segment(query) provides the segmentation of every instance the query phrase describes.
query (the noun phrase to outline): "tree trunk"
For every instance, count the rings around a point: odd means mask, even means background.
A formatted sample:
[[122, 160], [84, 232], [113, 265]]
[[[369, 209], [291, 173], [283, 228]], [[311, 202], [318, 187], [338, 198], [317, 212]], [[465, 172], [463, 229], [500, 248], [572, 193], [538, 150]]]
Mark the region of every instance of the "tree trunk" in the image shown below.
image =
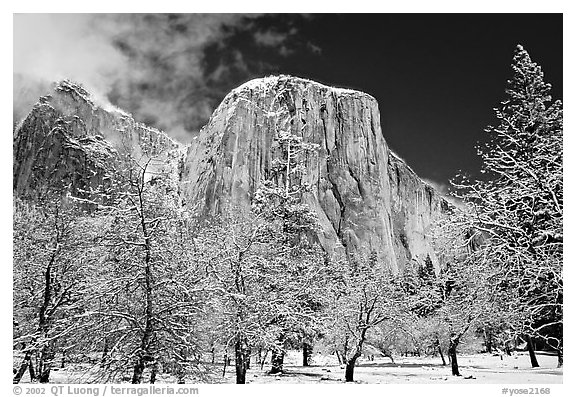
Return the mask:
[[[394, 358], [392, 352], [392, 351], [385, 350], [384, 352], [384, 356], [389, 358], [393, 364], [395, 363]], [[375, 356], [372, 356], [372, 362], [374, 357]]]
[[138, 384], [142, 382], [143, 375], [146, 364], [147, 363], [155, 361], [155, 359], [150, 353], [150, 341], [151, 337], [146, 335], [149, 330], [145, 330], [145, 335], [143, 338], [141, 350], [138, 356], [136, 363], [134, 367], [132, 381], [133, 384]]
[[144, 332], [142, 336], [139, 354], [134, 369], [132, 381], [133, 384], [138, 384], [142, 382], [142, 377], [146, 362], [154, 361], [155, 359], [151, 353], [151, 344], [154, 339], [154, 314], [152, 260], [151, 236], [148, 231], [144, 206], [143, 190], [144, 182], [144, 175], [142, 175], [138, 192], [139, 206], [139, 219], [142, 230], [142, 235], [144, 242], [144, 250], [145, 254], [144, 263], [144, 278], [145, 306], [145, 323]]
[[36, 379], [36, 376], [34, 364], [32, 360], [33, 359], [30, 359], [28, 367], [29, 371], [29, 374], [31, 382]]
[[53, 361], [54, 357], [54, 353], [53, 342], [51, 342], [43, 347], [40, 358], [39, 372], [39, 383], [49, 383], [49, 379], [51, 371]]
[[[362, 354], [363, 344], [365, 340], [368, 327], [363, 327], [360, 333], [359, 339], [356, 345], [354, 353], [350, 359], [346, 362], [345, 377], [346, 382], [354, 382], [354, 370], [356, 361]], [[348, 337], [346, 337], [345, 344], [345, 348], [348, 349]]]
[[248, 371], [250, 369], [251, 361], [251, 354], [252, 352], [250, 347], [247, 347], [246, 350], [246, 367]]
[[223, 373], [222, 377], [225, 377], [226, 369], [227, 366], [229, 361], [227, 352], [225, 352], [224, 357]]
[[355, 366], [357, 359], [360, 355], [361, 354], [356, 353], [346, 362], [345, 377], [345, 381], [348, 382], [353, 382], [354, 380], [354, 372]]
[[535, 353], [533, 344], [532, 339], [529, 335], [526, 335], [526, 341], [532, 367], [534, 368], [539, 367], [539, 364]]
[[312, 347], [309, 343], [305, 342], [303, 342], [302, 350], [303, 354], [303, 366], [310, 366], [310, 361], [309, 363], [311, 353], [312, 351]]
[[266, 350], [266, 351], [262, 359], [261, 358], [260, 368], [262, 371], [264, 364], [265, 366], [266, 359], [269, 352], [269, 350]]
[[[142, 377], [146, 362], [152, 360], [150, 352], [150, 347], [154, 332], [153, 326], [154, 314], [153, 307], [152, 286], [153, 282], [152, 277], [151, 249], [150, 244], [150, 239], [146, 230], [145, 220], [141, 214], [141, 220], [145, 242], [145, 250], [146, 254], [145, 259], [145, 266], [144, 283], [146, 300], [145, 313], [145, 328], [142, 336], [140, 350], [134, 369], [132, 381], [133, 384], [138, 384], [142, 382]], [[143, 215], [143, 206], [141, 202], [141, 210]]]
[[492, 336], [491, 329], [489, 328], [484, 328], [484, 339], [486, 350], [488, 353], [492, 353]]
[[456, 350], [458, 343], [457, 339], [456, 341], [451, 339], [450, 342], [448, 352], [450, 358], [452, 375], [455, 376], [462, 376], [459, 372], [458, 364], [457, 361]]
[[248, 364], [247, 361], [247, 346], [245, 338], [242, 336], [237, 336], [235, 346], [235, 356], [236, 378], [236, 384], [246, 384], [246, 373]]
[[561, 335], [557, 348], [557, 359], [558, 359], [557, 363], [557, 367], [559, 368], [563, 367], [563, 338]]
[[46, 367], [48, 368], [43, 368], [43, 370], [40, 374], [39, 379], [39, 383], [49, 383], [49, 380], [51, 369], [50, 367]]
[[186, 354], [183, 348], [181, 354], [181, 355], [183, 359], [182, 361], [177, 360], [171, 363], [170, 370], [170, 374], [174, 373], [176, 377], [177, 381], [177, 384], [185, 384], [185, 366]]
[[339, 364], [342, 364], [343, 362], [343, 361], [338, 350], [336, 350], [335, 353], [337, 357]]
[[[16, 384], [20, 382], [25, 373], [29, 366], [33, 366], [31, 361], [32, 357], [32, 353], [30, 349], [29, 351], [26, 351], [25, 356], [21, 364], [19, 369], [15, 375], [13, 379], [13, 384]], [[31, 382], [33, 380], [32, 376], [31, 378]]]
[[438, 339], [437, 339], [436, 343], [437, 345], [437, 349], [440, 356], [442, 360], [442, 365], [445, 366], [446, 366], [446, 363], [445, 358], [442, 351], [441, 345]]
[[506, 341], [504, 345], [506, 354], [509, 356], [511, 356], [511, 352], [510, 348], [509, 341]]
[[158, 370], [158, 366], [155, 362], [152, 368], [150, 380], [150, 384], [154, 384], [156, 380]]
[[284, 352], [278, 348], [274, 348], [272, 351], [272, 355], [271, 362], [272, 366], [270, 372], [268, 373], [273, 374], [281, 373], [283, 372], [283, 368]]
[[[53, 253], [44, 275], [44, 285], [43, 302], [39, 311], [39, 329], [43, 337], [46, 338], [49, 332], [49, 319], [48, 310], [52, 297], [52, 268], [56, 258], [57, 248]], [[38, 368], [39, 375], [38, 373], [40, 383], [48, 383], [50, 374], [51, 364], [51, 347], [45, 342], [41, 350]]]
[[101, 366], [102, 368], [105, 364], [108, 356], [109, 346], [108, 338], [105, 338], [104, 340], [104, 344], [103, 351], [101, 359]]
[[132, 384], [137, 384], [141, 383], [143, 373], [144, 369], [144, 362], [142, 357], [139, 357], [134, 367], [132, 380]]
[[343, 362], [343, 363], [345, 362], [345, 358], [348, 357], [349, 339], [349, 338], [348, 334], [345, 334], [344, 347], [342, 356]]
[[[44, 283], [43, 300], [38, 315], [38, 331], [45, 337], [49, 334], [49, 323], [50, 317], [48, 311], [52, 298], [52, 269], [60, 250], [60, 245], [57, 237], [55, 246], [45, 270], [44, 275]], [[43, 346], [40, 361], [38, 368], [41, 383], [47, 383], [49, 378], [51, 362], [53, 358], [52, 348], [47, 346]], [[25, 353], [25, 356], [20, 368], [13, 379], [13, 383], [19, 383], [27, 369], [30, 369], [31, 381], [35, 379], [34, 368], [32, 361], [32, 351], [30, 350]], [[37, 341], [35, 337], [31, 344], [33, 344]], [[57, 307], [52, 307], [52, 314]], [[47, 366], [48, 370], [44, 370]]]

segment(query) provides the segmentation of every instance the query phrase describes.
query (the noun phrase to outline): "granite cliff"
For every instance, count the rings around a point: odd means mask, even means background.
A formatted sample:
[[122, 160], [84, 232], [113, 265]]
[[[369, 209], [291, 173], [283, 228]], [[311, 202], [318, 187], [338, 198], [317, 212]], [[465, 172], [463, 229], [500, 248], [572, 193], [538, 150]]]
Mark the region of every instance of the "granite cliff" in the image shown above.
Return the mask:
[[154, 167], [169, 168], [172, 174], [177, 174], [178, 162], [182, 160], [183, 146], [176, 142], [160, 131], [135, 121], [130, 115], [107, 104], [100, 104], [82, 87], [69, 81], [61, 81], [52, 94], [42, 97], [27, 116], [17, 127], [14, 133], [13, 150], [13, 191], [19, 196], [34, 196], [39, 187], [48, 186], [68, 189], [72, 194], [80, 196], [88, 195], [90, 190], [99, 186], [108, 184], [118, 170], [120, 156], [128, 156], [138, 161], [151, 157], [155, 157]]
[[182, 176], [182, 194], [189, 205], [198, 204], [206, 211], [217, 213], [224, 199], [248, 206], [254, 192], [270, 167], [278, 145], [275, 139], [279, 131], [286, 130], [320, 146], [319, 155], [307, 157], [305, 182], [313, 186], [303, 199], [318, 213], [323, 229], [318, 239], [328, 252], [343, 250], [350, 252], [362, 248], [377, 252], [379, 257], [393, 269], [397, 270], [414, 260], [422, 264], [428, 254], [437, 267], [428, 236], [430, 224], [449, 204], [424, 182], [401, 160], [389, 150], [380, 126], [380, 116], [377, 101], [369, 95], [358, 91], [329, 87], [307, 80], [286, 76], [279, 76], [253, 80], [239, 87], [226, 96], [198, 137], [188, 150]]
[[135, 158], [154, 157], [159, 167], [167, 167], [180, 186], [183, 204], [216, 215], [226, 200], [248, 208], [255, 191], [269, 171], [278, 150], [277, 133], [282, 130], [300, 136], [302, 140], [319, 145], [319, 151], [304, 160], [307, 171], [304, 181], [312, 187], [302, 198], [318, 214], [323, 230], [317, 238], [327, 252], [353, 252], [359, 249], [373, 250], [390, 269], [399, 270], [414, 262], [422, 264], [428, 255], [439, 267], [430, 245], [429, 229], [432, 222], [448, 208], [448, 204], [432, 187], [425, 183], [399, 158], [390, 151], [382, 133], [378, 105], [374, 98], [362, 92], [325, 86], [308, 80], [287, 76], [279, 76], [253, 80], [237, 88], [225, 97], [197, 138], [185, 149], [162, 132], [139, 123], [120, 110], [100, 105], [82, 88], [67, 81], [60, 83], [53, 94], [42, 98], [16, 130], [14, 140], [14, 192], [18, 195], [31, 195], [38, 186], [49, 183], [62, 183], [78, 194], [113, 177], [115, 161], [122, 152]]

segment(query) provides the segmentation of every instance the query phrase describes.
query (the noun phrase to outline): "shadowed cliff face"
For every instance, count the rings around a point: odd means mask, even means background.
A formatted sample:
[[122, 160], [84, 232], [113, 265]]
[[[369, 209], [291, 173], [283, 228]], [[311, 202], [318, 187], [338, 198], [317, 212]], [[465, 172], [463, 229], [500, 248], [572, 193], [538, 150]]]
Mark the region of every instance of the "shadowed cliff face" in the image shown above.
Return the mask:
[[[90, 190], [106, 188], [120, 166], [119, 159], [129, 157], [142, 164], [152, 157], [151, 168], [172, 169], [178, 168], [177, 163], [182, 157], [181, 146], [161, 132], [134, 121], [130, 115], [109, 106], [98, 105], [83, 88], [68, 81], [63, 81], [55, 89], [53, 95], [42, 97], [14, 132], [13, 155], [13, 188], [16, 195], [33, 197], [39, 188], [48, 186], [60, 190], [64, 189], [77, 196], [86, 197]], [[175, 178], [179, 174], [174, 170]]]
[[381, 131], [378, 104], [374, 98], [361, 92], [329, 87], [311, 81], [285, 76], [253, 80], [234, 90], [226, 97], [188, 150], [182, 177], [182, 194], [187, 204], [211, 213], [217, 213], [225, 200], [248, 207], [253, 194], [270, 169], [278, 148], [275, 138], [279, 131], [288, 131], [302, 137], [303, 141], [319, 144], [320, 152], [306, 159], [307, 172], [304, 181], [312, 186], [311, 192], [305, 194], [304, 200], [317, 212], [323, 228], [319, 238], [321, 244], [329, 252], [367, 250], [376, 252], [382, 263], [397, 271], [413, 261], [423, 263], [428, 254], [437, 268], [437, 261], [430, 246], [429, 229], [431, 223], [448, 205], [430, 186], [422, 182], [406, 164], [391, 153]]

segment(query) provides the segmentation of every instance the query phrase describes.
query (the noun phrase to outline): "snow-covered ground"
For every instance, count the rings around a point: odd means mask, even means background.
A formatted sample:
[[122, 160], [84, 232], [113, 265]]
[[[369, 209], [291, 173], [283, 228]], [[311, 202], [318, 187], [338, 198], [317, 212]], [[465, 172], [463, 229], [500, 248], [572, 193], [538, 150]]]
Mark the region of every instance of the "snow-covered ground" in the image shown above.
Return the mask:
[[[487, 354], [459, 355], [458, 360], [462, 377], [452, 377], [449, 365], [443, 366], [439, 357], [395, 357], [395, 364], [390, 359], [376, 357], [373, 362], [361, 357], [355, 371], [355, 382], [360, 383], [376, 384], [380, 383], [397, 384], [407, 383], [416, 384], [428, 383], [443, 384], [453, 383], [462, 384], [558, 384], [563, 382], [563, 368], [557, 368], [557, 357], [538, 353], [539, 368], [531, 368], [530, 361], [526, 353], [514, 353], [514, 356], [494, 356]], [[312, 359], [312, 365], [308, 367], [301, 366], [301, 352], [289, 351], [285, 359], [285, 372], [281, 375], [270, 375], [266, 373], [270, 368], [269, 357], [262, 370], [252, 359], [252, 368], [247, 373], [247, 383], [281, 384], [286, 383], [342, 383], [344, 378], [344, 367], [338, 364], [337, 359], [334, 355], [315, 354]], [[51, 383], [80, 383], [103, 382], [95, 379], [89, 370], [80, 371], [78, 366], [70, 366], [51, 372]], [[227, 368], [225, 376], [222, 377], [223, 364], [206, 364], [209, 378], [193, 380], [189, 379], [186, 383], [235, 383], [235, 370], [233, 361]], [[157, 383], [175, 383], [175, 379], [168, 374], [159, 374]], [[128, 368], [124, 382], [129, 383], [131, 372]], [[30, 381], [27, 373], [22, 380], [22, 384]]]
[[[540, 368], [531, 368], [530, 361], [526, 353], [515, 353], [515, 356], [494, 356], [486, 354], [462, 355], [458, 357], [461, 377], [452, 377], [449, 365], [443, 367], [440, 357], [397, 357], [394, 364], [387, 358], [377, 358], [373, 361], [361, 359], [355, 371], [355, 382], [360, 383], [416, 383], [513, 384], [551, 384], [563, 382], [563, 368], [557, 369], [557, 357], [538, 353]], [[314, 355], [312, 367], [301, 367], [301, 352], [290, 352], [285, 360], [285, 373], [279, 376], [267, 375], [268, 366], [261, 370], [259, 365], [254, 365], [247, 375], [247, 383], [325, 383], [344, 382], [344, 367], [339, 365], [335, 356]], [[226, 383], [235, 383], [233, 365], [226, 375]], [[471, 375], [473, 379], [464, 379]]]

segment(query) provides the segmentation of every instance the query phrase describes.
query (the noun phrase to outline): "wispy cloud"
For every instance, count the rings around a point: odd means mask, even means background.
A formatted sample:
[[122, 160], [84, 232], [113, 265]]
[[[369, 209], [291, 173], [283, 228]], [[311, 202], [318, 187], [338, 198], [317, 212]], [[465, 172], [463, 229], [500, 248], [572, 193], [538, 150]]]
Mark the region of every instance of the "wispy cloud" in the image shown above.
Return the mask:
[[256, 31], [254, 34], [254, 38], [256, 43], [261, 45], [268, 46], [276, 46], [284, 42], [289, 34], [271, 31]]
[[433, 187], [436, 191], [443, 195], [448, 195], [450, 190], [450, 185], [446, 183], [433, 180], [425, 178], [423, 178], [423, 181], [427, 183]]
[[134, 114], [137, 119], [159, 127], [177, 139], [187, 141], [209, 117], [216, 103], [221, 97], [223, 83], [251, 76], [252, 72], [241, 50], [243, 43], [220, 49], [219, 55], [226, 53], [225, 59], [207, 59], [208, 50], [222, 46], [225, 40], [244, 31], [255, 45], [277, 48], [281, 55], [287, 56], [291, 53], [286, 43], [297, 30], [288, 24], [282, 31], [272, 26], [264, 27], [254, 23], [259, 15], [221, 14], [15, 14], [14, 19], [14, 116], [16, 120], [23, 118], [40, 95], [47, 93], [52, 82], [67, 78], [78, 82], [97, 95]]
[[14, 14], [14, 59], [13, 63], [14, 77], [14, 117], [22, 118], [37, 99], [39, 94], [47, 93], [51, 83], [66, 78], [82, 82], [89, 90], [107, 93], [112, 87], [118, 74], [124, 73], [128, 66], [128, 58], [114, 47], [104, 32], [94, 29], [94, 17], [84, 14]]
[[465, 205], [461, 200], [453, 195], [452, 194], [453, 189], [451, 189], [451, 185], [449, 183], [441, 182], [425, 178], [422, 180], [430, 185], [446, 199], [457, 207], [461, 207]]

